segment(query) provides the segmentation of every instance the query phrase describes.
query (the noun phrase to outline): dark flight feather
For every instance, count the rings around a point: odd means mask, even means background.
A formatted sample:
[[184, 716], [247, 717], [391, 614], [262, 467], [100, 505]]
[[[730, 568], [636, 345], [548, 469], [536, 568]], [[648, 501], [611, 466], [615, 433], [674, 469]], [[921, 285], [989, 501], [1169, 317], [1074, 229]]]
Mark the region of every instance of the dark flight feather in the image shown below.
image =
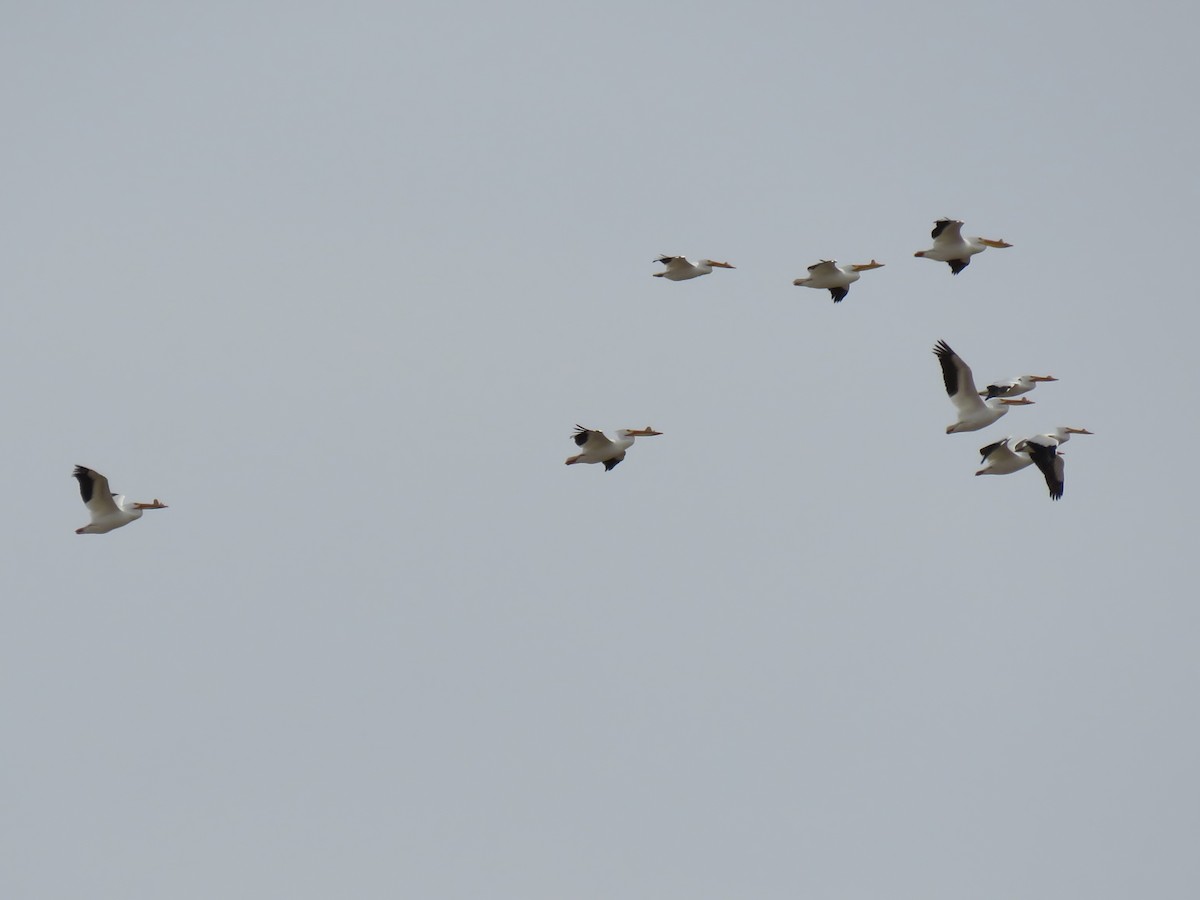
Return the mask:
[[987, 393], [985, 399], [990, 399], [1007, 396], [1013, 389], [1013, 385], [988, 385], [986, 388]]
[[1008, 439], [1006, 438], [986, 446], [980, 449], [981, 461], [986, 460], [989, 455], [1005, 444]]
[[85, 467], [77, 465], [73, 472], [73, 476], [78, 480], [82, 499], [85, 504], [89, 503], [93, 496], [94, 486], [92, 472]]
[[958, 393], [958, 371], [954, 361], [957, 355], [944, 341], [939, 340], [933, 351], [938, 358], [942, 369], [945, 386], [948, 394], [952, 397]]
[[1064, 462], [1057, 452], [1058, 447], [1030, 441], [1025, 443], [1025, 448], [1029, 453], [1034, 463], [1042, 473], [1045, 479], [1051, 499], [1056, 501], [1062, 498], [1065, 486], [1064, 469]]

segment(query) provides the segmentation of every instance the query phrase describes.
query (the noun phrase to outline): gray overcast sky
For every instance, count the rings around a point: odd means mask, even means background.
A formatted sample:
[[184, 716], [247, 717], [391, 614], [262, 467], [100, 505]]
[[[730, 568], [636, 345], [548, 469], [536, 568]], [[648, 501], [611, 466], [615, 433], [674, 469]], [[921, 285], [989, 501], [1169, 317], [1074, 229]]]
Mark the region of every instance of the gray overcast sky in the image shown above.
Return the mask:
[[[0, 893], [15, 900], [186, 900], [338, 897], [913, 900], [1188, 898], [1200, 892], [1195, 531], [1197, 416], [1180, 412], [1196, 384], [1197, 16], [1191, 3], [942, 4], [533, 4], [46, 4], [9, 8], [0, 40], [5, 327], [0, 331], [10, 515], [3, 518], [4, 865]], [[1046, 371], [1061, 378], [987, 432], [945, 436], [953, 415], [931, 347], [944, 338], [986, 379]], [[1067, 424], [1095, 431], [1069, 444], [1066, 499], [1053, 505], [1037, 472], [974, 479], [983, 443]], [[119, 490], [171, 506], [109, 536], [75, 537], [87, 517], [69, 472], [77, 462], [105, 472]], [[961, 276], [913, 256], [943, 214], [1016, 246], [980, 255]], [[616, 471], [564, 466], [574, 426], [657, 427]], [[790, 281], [823, 256], [883, 262], [839, 305]], [[678, 285], [649, 277], [659, 252], [728, 259], [738, 268]]]

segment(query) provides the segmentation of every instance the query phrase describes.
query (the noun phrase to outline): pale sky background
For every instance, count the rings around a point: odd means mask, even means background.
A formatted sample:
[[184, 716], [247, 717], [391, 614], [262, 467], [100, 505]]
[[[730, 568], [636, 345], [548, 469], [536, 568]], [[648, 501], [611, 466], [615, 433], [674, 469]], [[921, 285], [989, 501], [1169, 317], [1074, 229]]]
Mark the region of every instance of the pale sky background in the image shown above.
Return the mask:
[[[10, 6], [1, 36], [4, 321], [0, 334], [8, 492], [0, 649], [4, 735], [0, 894], [8, 900], [293, 900], [359, 898], [962, 900], [1193, 900], [1200, 892], [1200, 755], [1195, 466], [1197, 143], [1194, 4], [878, 4], [504, 4], [105, 3]], [[953, 415], [931, 347], [945, 338], [985, 380], [1046, 371], [1060, 378], [988, 431], [945, 436]], [[1070, 424], [1096, 432], [1067, 446], [1066, 498], [1052, 504], [1038, 472], [974, 479], [985, 442]], [[101, 470], [118, 490], [171, 505], [107, 536], [75, 536], [87, 517], [70, 470], [77, 462]], [[1016, 246], [984, 253], [960, 276], [913, 256], [940, 215]], [[615, 471], [563, 466], [573, 425], [656, 428]], [[790, 282], [823, 257], [885, 261], [839, 304]], [[650, 278], [660, 252], [728, 259], [738, 268], [681, 284]]]

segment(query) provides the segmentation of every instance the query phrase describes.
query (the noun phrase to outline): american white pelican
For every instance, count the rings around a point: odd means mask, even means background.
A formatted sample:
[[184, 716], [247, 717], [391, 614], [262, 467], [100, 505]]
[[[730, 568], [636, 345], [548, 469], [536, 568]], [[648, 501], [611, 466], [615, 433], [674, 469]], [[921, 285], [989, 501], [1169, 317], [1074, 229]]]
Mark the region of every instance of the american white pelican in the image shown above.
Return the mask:
[[654, 261], [666, 265], [665, 271], [653, 273], [653, 277], [663, 277], [673, 281], [681, 281], [709, 274], [713, 271], [713, 267], [734, 269], [735, 267], [726, 262], [720, 262], [708, 259], [702, 259], [695, 263], [682, 256], [668, 256], [664, 255]]
[[91, 522], [87, 525], [77, 529], [75, 534], [103, 534], [141, 518], [144, 509], [162, 509], [167, 507], [156, 498], [152, 503], [127, 501], [123, 495], [112, 496], [107, 478], [96, 471], [77, 465], [72, 473], [79, 483], [81, 496], [90, 513]]
[[662, 434], [648, 426], [643, 429], [622, 429], [615, 432], [615, 440], [610, 440], [601, 432], [576, 425], [576, 431], [571, 437], [581, 449], [580, 453], [565, 460], [567, 465], [582, 463], [588, 464], [603, 463], [605, 471], [610, 471], [624, 459], [628, 448], [632, 446], [636, 437], [655, 436]]
[[1061, 427], [1050, 433], [1044, 433], [1027, 438], [1017, 443], [1014, 450], [1029, 454], [1033, 462], [1043, 474], [1052, 500], [1062, 499], [1065, 483], [1065, 461], [1058, 451], [1060, 446], [1069, 440], [1071, 434], [1093, 434], [1084, 428]]
[[1012, 397], [1027, 393], [1035, 388], [1040, 382], [1053, 382], [1059, 380], [1053, 376], [1023, 375], [1016, 378], [987, 385], [986, 389], [978, 392], [980, 396], [990, 399], [997, 397]]
[[1034, 402], [1026, 398], [998, 398], [985, 401], [978, 395], [970, 367], [943, 341], [938, 341], [933, 351], [940, 361], [947, 393], [958, 411], [958, 420], [946, 428], [947, 434], [979, 430], [991, 424], [1007, 413], [1009, 405], [1030, 405]]
[[1000, 475], [1014, 473], [1032, 464], [1033, 460], [1028, 452], [1016, 452], [1010, 447], [1011, 435], [997, 442], [988, 445], [980, 449], [982, 468], [975, 472], [975, 476], [984, 475]]
[[961, 233], [962, 221], [947, 219], [938, 219], [932, 231], [933, 245], [930, 249], [916, 252], [914, 256], [948, 263], [954, 275], [958, 274], [969, 265], [971, 256], [982, 252], [989, 247], [998, 248], [1007, 248], [1013, 246], [1005, 241], [974, 237], [963, 238]]
[[1064, 462], [1057, 452], [1058, 448], [1069, 440], [1072, 434], [1093, 434], [1086, 429], [1064, 426], [1053, 431], [1014, 441], [1010, 436], [980, 449], [984, 465], [975, 475], [1008, 474], [1021, 470], [1035, 463], [1046, 478], [1052, 499], [1060, 499], [1063, 491]]
[[798, 278], [793, 281], [793, 285], [819, 289], [829, 289], [834, 303], [839, 302], [848, 294], [849, 286], [860, 278], [859, 272], [878, 268], [884, 265], [872, 259], [869, 264], [850, 264], [839, 266], [835, 260], [823, 260], [808, 267], [809, 278]]
[[1028, 453], [1045, 478], [1051, 499], [1057, 501], [1063, 496], [1065, 481], [1065, 461], [1058, 453], [1059, 442], [1052, 439], [1046, 440], [1044, 434], [1020, 441], [1015, 449]]

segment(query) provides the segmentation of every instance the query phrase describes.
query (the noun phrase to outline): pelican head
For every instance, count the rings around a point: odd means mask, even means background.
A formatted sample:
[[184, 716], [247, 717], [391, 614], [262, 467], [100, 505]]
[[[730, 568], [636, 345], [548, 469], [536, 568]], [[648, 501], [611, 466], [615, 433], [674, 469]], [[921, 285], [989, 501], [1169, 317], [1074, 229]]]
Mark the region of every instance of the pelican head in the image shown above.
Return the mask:
[[977, 239], [979, 243], [987, 247], [996, 248], [1011, 248], [1013, 245], [1003, 240], [986, 239], [981, 237]]
[[1000, 398], [999, 403], [1010, 406], [1015, 405], [1033, 405], [1036, 401], [1023, 397], [1016, 398]]
[[1028, 377], [1031, 382], [1053, 382], [1058, 380], [1055, 376], [1046, 376], [1030, 375]]
[[166, 504], [161, 503], [159, 499], [155, 498], [152, 503], [136, 502], [132, 504], [133, 508], [138, 510], [155, 509], [161, 509], [168, 508]]
[[722, 262], [706, 259], [700, 261], [702, 265], [707, 265], [711, 267], [717, 267], [722, 268], [732, 269], [736, 268], [727, 262]]
[[869, 270], [881, 267], [883, 267], [884, 264], [872, 259], [868, 264], [853, 264], [851, 267], [853, 271], [857, 272]]
[[1094, 433], [1084, 428], [1066, 427], [1062, 430], [1070, 434], [1085, 434], [1090, 435]]
[[623, 429], [624, 433], [629, 436], [634, 437], [657, 436], [663, 434], [648, 426], [643, 429]]

